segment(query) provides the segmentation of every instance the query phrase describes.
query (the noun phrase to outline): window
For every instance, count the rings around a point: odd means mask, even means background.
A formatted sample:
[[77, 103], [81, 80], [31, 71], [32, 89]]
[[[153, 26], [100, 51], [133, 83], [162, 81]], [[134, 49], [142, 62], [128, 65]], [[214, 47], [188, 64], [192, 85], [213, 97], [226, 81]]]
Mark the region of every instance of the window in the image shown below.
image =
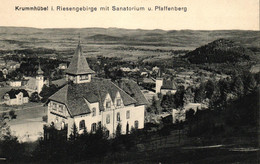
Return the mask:
[[92, 110], [92, 116], [96, 116], [96, 109], [95, 106]]
[[57, 109], [56, 110], [57, 106], [56, 103], [53, 103], [53, 108], [52, 109], [56, 111]]
[[117, 99], [117, 103], [116, 101], [117, 105], [117, 106], [121, 106], [121, 99]]
[[138, 121], [136, 120], [134, 124], [136, 130], [137, 128], [138, 130]]
[[109, 124], [110, 122], [110, 116], [111, 115], [107, 114], [106, 119], [106, 123]]
[[127, 121], [126, 130], [126, 134], [129, 134], [129, 125]]
[[84, 129], [85, 129], [85, 120], [81, 120], [79, 124], [79, 130]]
[[92, 132], [96, 132], [96, 123], [93, 123], [91, 126], [91, 130]]
[[120, 121], [120, 114], [121, 113], [117, 112], [117, 121]]
[[111, 101], [107, 101], [106, 104], [106, 108], [111, 108]]
[[59, 105], [59, 112], [63, 113], [63, 105]]
[[81, 75], [80, 78], [80, 80], [88, 80], [88, 75]]
[[109, 136], [109, 130], [106, 130], [105, 134], [108, 139]]
[[130, 110], [126, 111], [126, 119], [129, 119], [130, 117], [130, 111], [128, 111]]

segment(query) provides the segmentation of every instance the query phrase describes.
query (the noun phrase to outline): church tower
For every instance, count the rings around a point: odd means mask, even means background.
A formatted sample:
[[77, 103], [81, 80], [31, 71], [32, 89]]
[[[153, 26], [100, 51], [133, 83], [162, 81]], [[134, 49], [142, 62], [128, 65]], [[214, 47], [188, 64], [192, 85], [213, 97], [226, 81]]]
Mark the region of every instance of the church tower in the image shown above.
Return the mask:
[[92, 74], [96, 73], [90, 68], [88, 63], [86, 59], [83, 55], [82, 48], [79, 40], [79, 42], [76, 49], [74, 54], [72, 58], [68, 68], [66, 71], [66, 79], [67, 81], [71, 81], [76, 84], [85, 83], [90, 82], [91, 80]]
[[161, 88], [163, 84], [163, 82], [162, 73], [160, 69], [159, 70], [159, 71], [157, 75], [156, 82], [156, 94], [161, 93]]
[[42, 90], [44, 83], [44, 78], [43, 73], [44, 73], [41, 68], [40, 65], [40, 63], [37, 71], [36, 80], [37, 93], [38, 92], [39, 94]]

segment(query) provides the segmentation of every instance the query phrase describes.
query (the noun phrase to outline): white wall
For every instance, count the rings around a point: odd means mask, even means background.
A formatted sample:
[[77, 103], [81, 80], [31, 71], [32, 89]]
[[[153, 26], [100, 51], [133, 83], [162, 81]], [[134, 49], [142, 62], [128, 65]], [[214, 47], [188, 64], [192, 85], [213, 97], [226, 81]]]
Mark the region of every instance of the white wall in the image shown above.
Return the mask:
[[20, 87], [22, 82], [20, 81], [10, 81], [10, 86], [15, 87]]
[[163, 89], [161, 89], [161, 93], [162, 95], [166, 95], [168, 93], [175, 94], [177, 90]]
[[163, 84], [163, 79], [161, 78], [157, 78], [156, 81], [156, 94], [161, 92], [161, 88]]
[[[99, 113], [99, 107], [98, 103], [91, 103], [93, 104], [88, 103], [88, 104], [91, 110], [94, 106], [96, 109], [96, 114], [97, 115], [93, 116], [93, 113], [77, 116], [73, 117], [75, 118], [70, 118], [70, 116], [65, 105], [64, 104], [63, 110], [64, 108], [64, 112], [58, 112], [58, 110], [53, 110], [53, 103], [51, 100], [48, 106], [48, 123], [54, 122], [55, 124], [55, 120], [58, 119], [58, 121], [59, 125], [63, 120], [67, 125], [68, 123], [68, 137], [71, 133], [71, 132], [74, 122], [81, 134], [83, 132], [83, 130], [79, 130], [79, 125], [81, 120], [85, 120], [85, 126], [88, 132], [91, 132], [91, 127], [93, 123], [96, 123], [97, 128], [100, 121], [101, 125], [109, 130], [110, 137], [113, 137], [113, 133], [115, 133], [118, 123], [120, 123], [122, 127], [122, 134], [126, 134], [126, 130], [127, 122], [129, 125], [129, 133], [131, 130], [131, 128], [135, 126], [135, 121], [138, 121], [138, 129], [140, 129], [144, 128], [144, 117], [145, 107], [144, 105], [138, 106], [131, 105], [127, 106], [124, 106], [116, 108], [113, 104], [112, 100], [111, 103], [111, 108], [106, 110]], [[130, 117], [128, 120], [126, 117], [126, 112], [130, 110]], [[110, 123], [107, 124], [106, 119], [107, 115], [110, 115]], [[117, 121], [117, 115], [118, 111], [120, 114], [120, 121]], [[111, 99], [109, 95], [108, 94], [107, 99], [107, 101]], [[50, 112], [57, 113], [58, 115], [53, 114]], [[65, 117], [65, 118], [57, 116], [60, 115]], [[57, 104], [59, 103], [55, 102], [53, 102]]]

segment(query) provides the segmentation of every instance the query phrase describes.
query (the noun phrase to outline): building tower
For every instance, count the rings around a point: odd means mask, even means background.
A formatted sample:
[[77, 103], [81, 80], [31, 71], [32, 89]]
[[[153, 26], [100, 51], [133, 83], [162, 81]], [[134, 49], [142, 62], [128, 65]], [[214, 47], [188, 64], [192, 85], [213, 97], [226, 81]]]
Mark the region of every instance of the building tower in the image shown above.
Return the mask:
[[83, 55], [82, 50], [82, 48], [79, 41], [78, 45], [72, 58], [68, 68], [66, 71], [66, 80], [75, 83], [75, 84], [86, 83], [91, 81], [91, 75], [95, 73], [89, 66], [87, 61]]
[[161, 88], [163, 84], [163, 82], [162, 73], [160, 69], [159, 70], [157, 74], [156, 81], [156, 94], [161, 93]]
[[40, 65], [40, 63], [37, 71], [36, 80], [36, 85], [38, 94], [41, 92], [44, 84], [44, 78], [43, 73], [44, 73], [41, 68]]

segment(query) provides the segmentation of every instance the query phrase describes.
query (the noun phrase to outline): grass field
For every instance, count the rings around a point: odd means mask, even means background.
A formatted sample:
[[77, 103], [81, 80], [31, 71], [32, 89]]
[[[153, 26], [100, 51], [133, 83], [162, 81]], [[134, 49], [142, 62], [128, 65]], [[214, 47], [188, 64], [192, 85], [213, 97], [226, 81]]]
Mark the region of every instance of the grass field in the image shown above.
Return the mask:
[[47, 107], [46, 106], [42, 106], [42, 104], [36, 103], [29, 103], [22, 106], [16, 108], [15, 113], [17, 115], [16, 119], [13, 119], [8, 122], [9, 125], [13, 135], [17, 136], [19, 141], [23, 142], [27, 142], [36, 141], [39, 137], [43, 136], [43, 126], [44, 122], [42, 120], [42, 116], [46, 115], [47, 111]]

